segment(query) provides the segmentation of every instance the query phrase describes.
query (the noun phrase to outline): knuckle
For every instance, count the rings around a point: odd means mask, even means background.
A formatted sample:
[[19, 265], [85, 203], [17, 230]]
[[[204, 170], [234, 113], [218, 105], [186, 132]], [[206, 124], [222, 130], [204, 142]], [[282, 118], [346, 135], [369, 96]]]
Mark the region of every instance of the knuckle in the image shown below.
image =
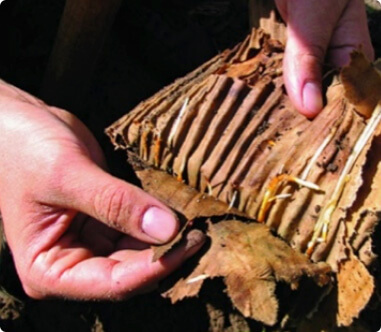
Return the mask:
[[120, 288], [119, 285], [115, 285], [115, 286], [111, 288], [111, 289], [106, 296], [108, 298], [110, 298], [117, 301], [120, 301], [128, 299], [131, 295], [132, 291], [129, 289]]
[[129, 192], [122, 186], [109, 185], [105, 188], [95, 196], [94, 203], [94, 209], [98, 218], [111, 226], [115, 227], [119, 229], [122, 227], [124, 221], [130, 218], [131, 214], [131, 196]]
[[40, 280], [41, 279], [34, 277], [36, 276], [32, 273], [26, 273], [20, 272], [18, 273], [20, 280], [21, 284], [24, 291], [30, 298], [37, 299], [42, 299], [47, 298], [47, 294], [44, 293], [43, 290], [44, 281]]
[[[39, 176], [38, 179], [44, 183], [50, 188], [57, 188], [63, 187], [64, 182], [65, 174], [68, 168], [67, 166], [68, 160], [67, 156], [61, 151], [62, 149], [58, 146], [54, 149], [49, 149], [47, 154], [46, 152], [43, 157], [40, 161], [40, 165], [43, 165], [44, 170], [43, 177]], [[41, 172], [40, 168], [37, 172]]]
[[41, 300], [47, 297], [43, 295], [43, 294], [37, 291], [33, 288], [23, 284], [23, 289], [27, 296], [34, 299], [39, 300]]
[[315, 44], [311, 44], [309, 45], [308, 46], [308, 51], [304, 54], [302, 56], [303, 58], [308, 59], [314, 59], [312, 60], [317, 61], [320, 63], [322, 62], [325, 56], [326, 50], [326, 48], [321, 45]]
[[316, 63], [320, 65], [321, 65], [325, 56], [325, 50], [324, 48], [319, 46], [309, 45], [307, 49], [302, 51], [297, 52], [294, 54], [292, 54], [292, 58], [300, 64], [307, 65], [312, 65]]
[[312, 42], [308, 40], [299, 39], [293, 36], [293, 39], [289, 40], [286, 49], [286, 57], [298, 62], [305, 61], [309, 62], [312, 61], [316, 62], [317, 61], [321, 62], [324, 60], [327, 49], [326, 45], [328, 45], [326, 41], [316, 42]]

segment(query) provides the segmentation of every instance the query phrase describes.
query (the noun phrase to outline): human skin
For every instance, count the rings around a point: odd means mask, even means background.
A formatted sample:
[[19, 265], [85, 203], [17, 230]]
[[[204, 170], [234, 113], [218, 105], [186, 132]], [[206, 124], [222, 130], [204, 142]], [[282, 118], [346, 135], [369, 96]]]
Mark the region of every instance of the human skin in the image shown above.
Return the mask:
[[71, 114], [63, 110], [48, 106], [32, 96], [0, 81], [0, 150], [2, 155], [0, 159], [0, 205], [6, 237], [12, 252], [16, 268], [24, 289], [29, 296], [39, 299], [58, 296], [80, 299], [122, 299], [151, 288], [201, 247], [204, 237], [198, 234], [161, 260], [152, 263], [152, 251], [148, 245], [166, 243], [176, 235], [179, 225], [175, 216], [167, 207], [138, 188], [112, 176], [105, 171], [105, 163], [102, 152], [93, 136], [81, 122]]
[[361, 46], [364, 52], [370, 60], [374, 60], [374, 52], [368, 31], [364, 0], [276, 0], [277, 7], [282, 17], [287, 24], [287, 42], [284, 59], [284, 76], [287, 92], [293, 104], [298, 111], [310, 118], [314, 117], [322, 110], [323, 102], [321, 89], [322, 71], [323, 64], [333, 68], [338, 68], [348, 63], [351, 50]]
[[[122, 299], [151, 288], [162, 278], [171, 272], [202, 246], [204, 238], [199, 234], [159, 261], [153, 264], [150, 244], [165, 243], [174, 237], [178, 230], [178, 221], [170, 210], [161, 203], [141, 190], [108, 174], [102, 152], [93, 136], [83, 124], [71, 114], [63, 110], [48, 106], [36, 98], [12, 86], [0, 81], [0, 204], [6, 237], [12, 252], [17, 271], [24, 289], [29, 296], [39, 299], [59, 296], [77, 299]], [[284, 73], [287, 90], [294, 105], [299, 111], [309, 117], [315, 116], [322, 109], [321, 86], [321, 69], [326, 55], [332, 65], [341, 66], [347, 62], [350, 50], [361, 44], [369, 59], [374, 57], [367, 29], [363, 1], [356, 0], [277, 0], [277, 5], [288, 26], [288, 41], [285, 54]]]

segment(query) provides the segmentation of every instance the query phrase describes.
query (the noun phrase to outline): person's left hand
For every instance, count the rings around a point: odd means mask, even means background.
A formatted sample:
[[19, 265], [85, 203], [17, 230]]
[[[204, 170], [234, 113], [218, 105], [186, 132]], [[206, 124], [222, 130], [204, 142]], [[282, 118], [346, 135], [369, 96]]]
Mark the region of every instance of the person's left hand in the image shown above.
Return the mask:
[[374, 52], [368, 31], [364, 0], [276, 0], [276, 4], [280, 13], [287, 25], [287, 42], [284, 61], [284, 78], [287, 91], [292, 102], [298, 111], [311, 118], [317, 115], [321, 110], [323, 106], [321, 86], [322, 82], [322, 68], [324, 62], [334, 67], [340, 67], [348, 63], [351, 50], [360, 46], [371, 61], [374, 59]]
[[0, 204], [5, 233], [21, 283], [28, 296], [35, 298], [62, 297], [76, 299], [123, 299], [153, 287], [199, 249], [203, 243], [204, 237], [200, 232], [156, 262], [152, 262], [153, 252], [149, 245], [166, 243], [175, 237], [179, 229], [179, 221], [168, 207], [139, 188], [113, 176], [105, 171], [105, 161], [101, 150], [92, 134], [75, 116], [61, 109], [50, 107], [32, 96], [0, 81]]

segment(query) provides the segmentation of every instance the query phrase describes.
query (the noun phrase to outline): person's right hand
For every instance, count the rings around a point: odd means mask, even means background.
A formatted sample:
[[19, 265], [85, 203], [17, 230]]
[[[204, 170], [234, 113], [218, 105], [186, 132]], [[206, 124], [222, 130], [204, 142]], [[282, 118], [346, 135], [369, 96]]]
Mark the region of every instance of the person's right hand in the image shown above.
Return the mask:
[[293, 104], [298, 111], [310, 118], [314, 117], [323, 109], [322, 88], [322, 68], [325, 61], [334, 68], [339, 68], [348, 63], [351, 51], [361, 46], [364, 52], [370, 60], [374, 60], [374, 53], [369, 34], [365, 9], [364, 0], [276, 0], [277, 7], [287, 26], [287, 42], [283, 66], [285, 83], [288, 94]]
[[112, 176], [104, 171], [105, 164], [102, 153], [95, 139], [83, 124], [71, 114], [60, 109], [49, 107], [36, 98], [0, 81], [0, 206], [6, 235], [22, 285], [29, 296], [40, 299], [55, 296], [60, 296], [78, 299], [121, 299], [151, 287], [181, 264], [187, 258], [198, 250], [203, 242], [203, 235], [197, 236], [162, 259], [153, 263], [149, 244], [165, 243], [174, 237], [178, 230], [178, 221], [172, 212], [164, 205], [138, 188]]

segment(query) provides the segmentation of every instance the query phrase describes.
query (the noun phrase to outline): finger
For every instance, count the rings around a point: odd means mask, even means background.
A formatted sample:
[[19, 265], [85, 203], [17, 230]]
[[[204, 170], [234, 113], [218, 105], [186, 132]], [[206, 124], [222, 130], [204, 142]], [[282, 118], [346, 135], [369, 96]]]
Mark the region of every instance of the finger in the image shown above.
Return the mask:
[[287, 45], [284, 60], [284, 79], [287, 92], [295, 108], [302, 114], [309, 118], [315, 117], [323, 108], [322, 89], [321, 83], [322, 77], [321, 75], [322, 65], [321, 57], [312, 52], [305, 52], [300, 50], [299, 46], [293, 46], [294, 43], [290, 41]]
[[116, 249], [119, 250], [126, 249], [141, 250], [148, 249], [150, 246], [146, 243], [138, 240], [130, 236], [126, 235], [119, 239], [119, 240], [116, 245]]
[[288, 0], [286, 4], [280, 2], [279, 6], [282, 8], [283, 15], [286, 15], [288, 38], [285, 52], [284, 63], [284, 75], [286, 88], [291, 100], [296, 108], [300, 112], [308, 117], [314, 117], [321, 110], [323, 106], [321, 90], [321, 78], [322, 66], [329, 43], [336, 25], [345, 7], [347, 0], [342, 0], [333, 2], [329, 1], [311, 0], [307, 1]]
[[62, 160], [55, 173], [54, 185], [55, 191], [51, 203], [57, 205], [80, 211], [102, 222], [111, 227], [142, 241], [150, 243], [163, 243], [172, 239], [178, 233], [179, 223], [172, 211], [159, 201], [138, 188], [112, 176], [104, 171], [85, 156], [77, 155], [69, 160]]
[[356, 48], [356, 49], [361, 48], [361, 49], [371, 62], [375, 59], [374, 49], [372, 45], [367, 22], [366, 9], [362, 0], [350, 0], [345, 9], [339, 26], [337, 26], [331, 40], [331, 46], [328, 51], [328, 57], [332, 65], [336, 67], [341, 67], [348, 64], [351, 51]]
[[82, 243], [92, 251], [96, 255], [104, 256], [108, 255], [116, 249], [116, 245], [123, 236], [123, 234], [116, 230], [109, 227], [103, 223], [96, 220], [86, 215], [82, 214], [78, 214], [75, 218], [71, 223], [67, 233], [77, 234], [78, 241]]
[[[196, 252], [203, 245], [204, 237], [201, 232], [189, 233], [186, 242], [162, 259], [156, 262], [152, 262], [153, 254], [151, 248], [140, 252], [122, 251], [108, 258], [102, 257], [90, 257], [89, 251], [82, 249], [61, 249], [53, 248], [37, 257], [28, 276], [23, 281], [24, 288], [28, 295], [34, 298], [43, 298], [60, 295], [71, 298], [82, 299], [124, 299], [142, 291], [154, 284], [177, 268], [181, 263]], [[46, 275], [46, 271], [50, 272]]]
[[105, 256], [117, 250], [127, 249], [138, 250], [148, 249], [151, 245], [124, 234], [92, 218], [87, 216], [83, 223], [77, 226], [77, 220], [73, 221], [68, 232], [73, 232], [78, 234], [78, 240], [92, 250], [95, 255]]

